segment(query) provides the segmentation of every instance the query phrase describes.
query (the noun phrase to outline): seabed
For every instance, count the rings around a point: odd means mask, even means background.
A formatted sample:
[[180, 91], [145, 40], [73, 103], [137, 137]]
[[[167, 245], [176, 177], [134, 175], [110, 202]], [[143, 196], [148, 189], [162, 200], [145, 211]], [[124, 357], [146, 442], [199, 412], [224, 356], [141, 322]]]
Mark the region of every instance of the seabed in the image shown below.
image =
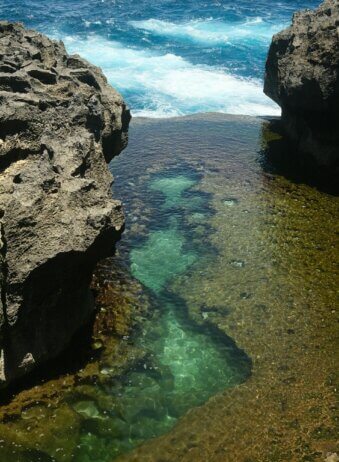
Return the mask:
[[275, 154], [289, 148], [270, 122], [263, 119], [212, 114], [170, 119], [136, 119], [132, 122], [129, 147], [112, 162], [114, 196], [124, 200], [127, 219], [126, 231], [117, 248], [116, 256], [101, 263], [93, 281], [99, 313], [86, 333], [93, 340], [75, 350], [77, 361], [65, 357], [46, 367], [45, 375], [31, 378], [31, 388], [17, 388], [15, 395], [4, 402], [0, 410], [0, 460], [8, 462], [91, 462], [130, 461], [233, 462], [324, 461], [337, 451], [338, 430], [335, 409], [336, 404], [338, 343], [336, 333], [336, 260], [338, 199], [320, 187], [310, 186], [302, 174], [281, 168]]

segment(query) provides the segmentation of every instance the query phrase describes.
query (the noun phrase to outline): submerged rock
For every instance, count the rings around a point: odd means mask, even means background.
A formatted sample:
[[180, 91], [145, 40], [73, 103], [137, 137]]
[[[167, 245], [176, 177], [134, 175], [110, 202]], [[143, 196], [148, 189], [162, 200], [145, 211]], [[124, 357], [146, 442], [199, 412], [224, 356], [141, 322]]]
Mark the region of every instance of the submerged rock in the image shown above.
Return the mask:
[[231, 207], [233, 207], [233, 206], [238, 204], [238, 200], [235, 198], [228, 198], [223, 201], [224, 205]]
[[296, 145], [297, 150], [305, 161], [309, 161], [325, 168], [338, 170], [339, 150], [339, 88], [338, 81], [339, 57], [338, 34], [337, 27], [339, 19], [339, 3], [335, 0], [325, 0], [318, 9], [302, 11], [295, 14], [290, 27], [274, 36], [267, 58], [264, 92], [282, 107], [282, 123], [285, 131], [289, 137]]
[[81, 401], [75, 404], [74, 403], [73, 408], [77, 413], [86, 418], [92, 418], [94, 419], [99, 418], [97, 419], [103, 418], [100, 414], [100, 413], [96, 405], [93, 401]]
[[111, 254], [123, 229], [124, 219], [120, 201], [112, 200], [110, 187], [113, 179], [106, 164], [126, 146], [130, 115], [121, 96], [108, 84], [101, 71], [78, 56], [68, 56], [62, 43], [54, 41], [19, 24], [0, 22], [0, 212], [2, 235], [0, 270], [0, 384], [5, 385], [62, 351], [77, 330], [87, 322], [93, 310], [93, 303], [89, 286], [93, 270], [98, 260]]

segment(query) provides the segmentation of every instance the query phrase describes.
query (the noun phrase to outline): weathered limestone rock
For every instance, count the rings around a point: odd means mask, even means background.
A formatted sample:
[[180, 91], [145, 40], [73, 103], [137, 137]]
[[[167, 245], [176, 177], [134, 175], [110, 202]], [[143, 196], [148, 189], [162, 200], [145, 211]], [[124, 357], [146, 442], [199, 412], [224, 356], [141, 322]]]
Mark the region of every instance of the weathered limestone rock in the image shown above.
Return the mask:
[[0, 224], [0, 383], [4, 381], [5, 377], [4, 364], [3, 351], [1, 348], [4, 338], [4, 334], [5, 318], [3, 298], [5, 293], [4, 291], [5, 273], [5, 265], [4, 258], [5, 248], [5, 244], [3, 240], [1, 222]]
[[339, 21], [339, 4], [337, 0], [325, 0], [318, 9], [298, 12], [294, 15], [292, 26], [275, 35], [270, 48], [266, 65], [266, 71], [264, 92], [282, 107], [282, 121], [284, 129], [305, 159], [312, 159], [319, 166], [339, 171], [339, 35], [338, 31]]
[[29, 371], [35, 366], [55, 356], [67, 345], [75, 332], [89, 320], [93, 307], [89, 285], [93, 270], [98, 260], [111, 254], [123, 228], [124, 220], [120, 202], [112, 199], [110, 186], [113, 179], [106, 164], [126, 146], [130, 114], [121, 97], [108, 83], [100, 70], [79, 57], [67, 55], [63, 44], [52, 40], [19, 24], [0, 22], [0, 212], [2, 231], [2, 242], [6, 242], [6, 257], [0, 261], [0, 286], [2, 293], [0, 309], [0, 383], [6, 384]]

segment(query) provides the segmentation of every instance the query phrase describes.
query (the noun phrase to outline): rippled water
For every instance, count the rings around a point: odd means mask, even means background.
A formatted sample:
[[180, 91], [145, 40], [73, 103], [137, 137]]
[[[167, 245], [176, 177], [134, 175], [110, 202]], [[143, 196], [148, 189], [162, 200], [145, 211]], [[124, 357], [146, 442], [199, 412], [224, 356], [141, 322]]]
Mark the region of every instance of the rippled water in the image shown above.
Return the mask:
[[[113, 195], [124, 200], [127, 220], [125, 232], [118, 246], [115, 265], [120, 265], [120, 274], [112, 276], [114, 316], [120, 316], [114, 330], [107, 323], [105, 338], [94, 343], [101, 353], [78, 370], [22, 393], [0, 415], [0, 460], [8, 462], [108, 462], [114, 459], [135, 461], [150, 460], [212, 460], [216, 450], [225, 455], [225, 462], [250, 458], [267, 462], [295, 460], [316, 442], [330, 448], [334, 437], [333, 374], [335, 370], [334, 341], [335, 257], [337, 198], [306, 184], [302, 172], [280, 166], [278, 152], [288, 152], [278, 132], [271, 131], [267, 122], [259, 119], [213, 114], [166, 120], [136, 119], [132, 122], [129, 147], [111, 165], [115, 178]], [[149, 306], [131, 336], [121, 325], [135, 304]], [[105, 265], [105, 278], [109, 280], [114, 266], [110, 259]], [[112, 348], [111, 341], [122, 350]]]
[[87, 0], [60, 0], [52, 2], [48, 0], [1, 0], [0, 5], [0, 17], [23, 22], [28, 26], [36, 28], [50, 36], [63, 39], [69, 51], [79, 53], [93, 63], [102, 67], [111, 84], [121, 92], [130, 106], [134, 115], [157, 117], [180, 115], [210, 111], [239, 114], [260, 115], [279, 115], [279, 108], [262, 93], [265, 60], [272, 35], [290, 24], [292, 14], [299, 9], [316, 7], [320, 0], [282, 0], [278, 2], [241, 0], [235, 2], [231, 0], [161, 0]]
[[[244, 353], [237, 349], [231, 340], [214, 329], [196, 326], [187, 316], [185, 299], [168, 290], [169, 284], [174, 282], [177, 276], [186, 273], [203, 255], [198, 246], [189, 243], [196, 233], [193, 228], [185, 226], [185, 221], [189, 220], [196, 210], [205, 213], [209, 206], [207, 198], [197, 192], [189, 192], [199, 181], [199, 176], [194, 170], [184, 163], [169, 171], [165, 168], [138, 185], [135, 189], [136, 196], [143, 197], [143, 207], [149, 208], [149, 218], [153, 221], [146, 233], [136, 236], [122, 245], [128, 245], [131, 272], [153, 295], [153, 302], [157, 315], [151, 323], [146, 324], [135, 344], [148, 353], [144, 362], [124, 376], [118, 386], [106, 389], [106, 393], [116, 395], [118, 412], [106, 425], [114, 428], [105, 438], [96, 427], [88, 434], [88, 425], [80, 439], [80, 449], [75, 456], [75, 460], [81, 462], [87, 461], [102, 462], [112, 460], [113, 455], [126, 451], [146, 440], [162, 434], [172, 428], [178, 418], [191, 408], [201, 404], [216, 393], [243, 382], [250, 375], [251, 361]], [[105, 419], [91, 401], [73, 404], [76, 411], [81, 406], [81, 412], [88, 420]]]

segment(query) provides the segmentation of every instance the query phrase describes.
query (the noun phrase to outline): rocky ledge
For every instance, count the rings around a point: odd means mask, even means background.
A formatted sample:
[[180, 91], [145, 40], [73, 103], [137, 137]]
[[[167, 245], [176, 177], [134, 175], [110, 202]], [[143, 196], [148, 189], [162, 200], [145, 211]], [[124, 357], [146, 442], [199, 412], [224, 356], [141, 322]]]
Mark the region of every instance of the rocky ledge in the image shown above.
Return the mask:
[[267, 60], [264, 92], [282, 107], [282, 124], [285, 131], [295, 145], [302, 159], [332, 172], [339, 170], [339, 53], [338, 41], [339, 5], [337, 0], [325, 0], [318, 9], [302, 11], [295, 14], [291, 26], [273, 37]]
[[115, 243], [123, 230], [124, 220], [120, 202], [112, 199], [111, 190], [112, 177], [106, 164], [126, 146], [130, 115], [121, 96], [108, 84], [101, 71], [76, 55], [68, 56], [62, 42], [53, 41], [35, 31], [27, 30], [20, 24], [0, 22], [0, 246], [0, 385], [4, 386], [60, 353], [70, 341], [75, 332], [89, 320], [93, 311], [92, 297], [89, 287], [93, 270], [99, 259], [112, 254]]

